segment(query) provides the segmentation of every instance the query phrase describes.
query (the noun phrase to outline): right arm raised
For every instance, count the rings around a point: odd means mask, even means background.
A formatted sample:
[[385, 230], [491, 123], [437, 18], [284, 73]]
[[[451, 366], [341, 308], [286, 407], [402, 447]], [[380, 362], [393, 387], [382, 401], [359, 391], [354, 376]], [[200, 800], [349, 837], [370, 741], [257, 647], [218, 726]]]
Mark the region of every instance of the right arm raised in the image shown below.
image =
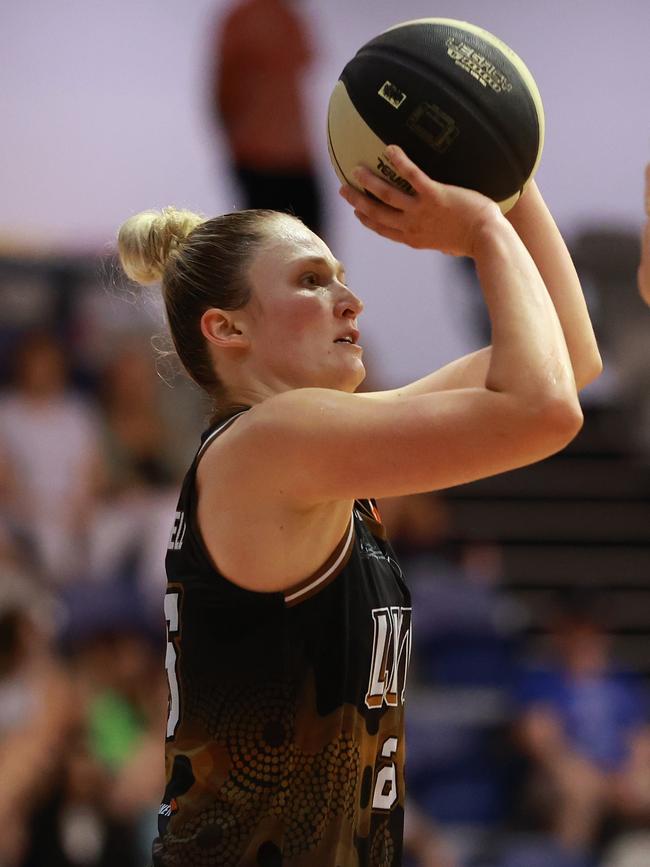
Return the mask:
[[374, 400], [367, 396], [322, 389], [300, 389], [273, 396], [254, 408], [233, 430], [228, 451], [242, 483], [241, 468], [257, 490], [306, 505], [365, 496], [386, 497], [446, 488], [540, 460], [565, 446], [580, 429], [582, 418], [568, 352], [557, 314], [534, 262], [514, 229], [489, 200], [470, 191], [441, 185], [425, 179], [433, 188], [425, 190], [429, 221], [447, 220], [445, 246], [450, 245], [451, 220], [458, 226], [453, 243], [465, 243], [476, 263], [493, 328], [492, 350], [485, 386]]

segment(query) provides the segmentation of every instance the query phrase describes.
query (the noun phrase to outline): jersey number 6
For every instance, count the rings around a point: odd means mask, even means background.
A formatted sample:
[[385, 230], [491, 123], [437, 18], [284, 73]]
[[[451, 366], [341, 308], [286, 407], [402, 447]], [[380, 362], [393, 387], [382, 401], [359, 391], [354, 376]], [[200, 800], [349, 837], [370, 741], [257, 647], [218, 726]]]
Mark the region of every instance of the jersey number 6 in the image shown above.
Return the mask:
[[[372, 809], [390, 810], [393, 806], [398, 797], [397, 786], [397, 777], [395, 764], [391, 761], [389, 764], [381, 768], [378, 773], [376, 779], [372, 803]], [[381, 754], [383, 758], [390, 759], [393, 754], [397, 752], [398, 746], [398, 740], [394, 736], [386, 739], [382, 747]]]

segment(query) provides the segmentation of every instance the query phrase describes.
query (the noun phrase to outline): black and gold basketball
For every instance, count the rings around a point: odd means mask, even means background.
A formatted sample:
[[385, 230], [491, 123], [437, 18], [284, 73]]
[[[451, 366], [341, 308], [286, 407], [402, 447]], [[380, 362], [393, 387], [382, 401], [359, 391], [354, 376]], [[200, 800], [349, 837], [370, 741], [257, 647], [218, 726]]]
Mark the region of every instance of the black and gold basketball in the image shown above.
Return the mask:
[[397, 174], [385, 152], [387, 144], [398, 144], [425, 173], [438, 181], [477, 190], [498, 202], [504, 213], [514, 205], [539, 166], [544, 140], [544, 114], [541, 98], [533, 77], [523, 61], [501, 40], [474, 24], [449, 19], [427, 18], [398, 24], [366, 43], [346, 65], [331, 95], [328, 112], [328, 140], [330, 156], [340, 181], [356, 186], [350, 172], [361, 163], [404, 190], [410, 185]]

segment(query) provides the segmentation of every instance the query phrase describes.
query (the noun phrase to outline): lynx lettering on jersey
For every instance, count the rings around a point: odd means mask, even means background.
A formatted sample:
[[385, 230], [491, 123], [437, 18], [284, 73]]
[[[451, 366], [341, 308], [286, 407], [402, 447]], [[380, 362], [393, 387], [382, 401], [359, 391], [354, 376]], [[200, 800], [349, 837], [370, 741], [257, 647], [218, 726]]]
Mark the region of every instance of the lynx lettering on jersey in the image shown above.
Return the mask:
[[185, 516], [183, 511], [176, 511], [174, 523], [171, 534], [168, 546], [168, 550], [180, 550], [182, 546], [186, 530], [186, 525]]
[[385, 704], [394, 707], [403, 702], [406, 678], [411, 649], [411, 608], [396, 607], [373, 609], [374, 633], [372, 658], [368, 688], [364, 702], [368, 708], [378, 708]]

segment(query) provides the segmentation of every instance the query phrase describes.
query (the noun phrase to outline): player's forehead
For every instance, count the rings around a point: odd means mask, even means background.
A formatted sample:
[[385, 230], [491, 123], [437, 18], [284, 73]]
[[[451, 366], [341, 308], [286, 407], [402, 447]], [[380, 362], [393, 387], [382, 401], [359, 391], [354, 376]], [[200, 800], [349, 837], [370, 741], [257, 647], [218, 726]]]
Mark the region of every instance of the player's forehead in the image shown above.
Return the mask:
[[324, 241], [301, 222], [291, 217], [282, 215], [278, 217], [271, 228], [267, 242], [263, 245], [258, 258], [258, 265], [262, 267], [274, 266], [278, 268], [290, 269], [302, 262], [306, 263], [319, 261], [336, 272], [341, 270], [342, 266]]

